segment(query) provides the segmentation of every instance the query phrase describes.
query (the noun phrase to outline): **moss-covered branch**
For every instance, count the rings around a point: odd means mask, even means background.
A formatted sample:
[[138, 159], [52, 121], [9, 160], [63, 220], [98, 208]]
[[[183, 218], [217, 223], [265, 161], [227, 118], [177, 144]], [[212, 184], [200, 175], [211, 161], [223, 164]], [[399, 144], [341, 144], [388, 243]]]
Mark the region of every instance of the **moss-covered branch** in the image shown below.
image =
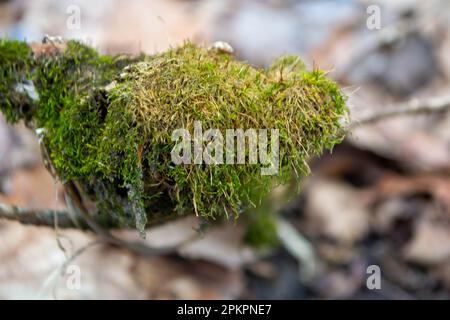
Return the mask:
[[[12, 123], [22, 120], [32, 129], [39, 129], [43, 143], [48, 151], [49, 161], [57, 176], [63, 183], [76, 182], [88, 199], [96, 204], [96, 215], [105, 215], [124, 225], [132, 221], [141, 232], [150, 221], [196, 213], [204, 218], [218, 220], [229, 215], [236, 217], [248, 208], [257, 207], [273, 187], [286, 182], [295, 174], [300, 177], [308, 173], [307, 159], [331, 148], [343, 138], [342, 120], [347, 114], [344, 97], [337, 85], [318, 70], [307, 71], [298, 57], [291, 56], [279, 58], [266, 71], [238, 61], [227, 53], [213, 48], [207, 49], [188, 43], [153, 56], [128, 57], [100, 55], [93, 49], [71, 40], [62, 47], [48, 45], [47, 50], [38, 54], [25, 43], [7, 40], [0, 40], [0, 109]], [[175, 165], [170, 154], [177, 142], [172, 140], [174, 130], [182, 128], [192, 132], [195, 122], [200, 122], [205, 130], [212, 128], [223, 132], [229, 129], [275, 129], [279, 131], [279, 159], [276, 176], [261, 176], [262, 163], [222, 165], [190, 164]], [[248, 161], [250, 154], [246, 151], [245, 157]], [[205, 148], [209, 141], [202, 141]]]

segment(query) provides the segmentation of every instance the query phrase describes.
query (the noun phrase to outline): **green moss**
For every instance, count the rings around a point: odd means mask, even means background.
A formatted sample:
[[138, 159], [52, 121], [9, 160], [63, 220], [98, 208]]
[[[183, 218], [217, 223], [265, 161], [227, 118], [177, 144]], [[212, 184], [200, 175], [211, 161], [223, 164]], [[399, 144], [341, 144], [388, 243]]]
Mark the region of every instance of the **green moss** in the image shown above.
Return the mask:
[[[327, 79], [321, 71], [308, 72], [297, 56], [281, 57], [266, 71], [235, 60], [227, 54], [205, 49], [189, 43], [154, 56], [134, 58], [99, 56], [95, 50], [75, 42], [69, 42], [65, 51], [57, 56], [33, 58], [23, 44], [8, 41], [0, 44], [0, 61], [10, 71], [2, 73], [1, 86], [2, 100], [1, 109], [12, 122], [24, 118], [32, 128], [45, 128], [45, 140], [51, 159], [60, 179], [77, 181], [97, 204], [100, 213], [112, 215], [124, 224], [131, 221], [142, 231], [148, 219], [158, 219], [195, 213], [208, 220], [238, 215], [249, 208], [257, 207], [273, 187], [288, 180], [294, 174], [302, 176], [308, 173], [307, 159], [340, 142], [343, 136], [341, 121], [346, 115], [345, 99], [335, 83]], [[173, 165], [171, 151], [177, 142], [172, 140], [172, 131], [182, 128], [193, 131], [195, 121], [200, 121], [204, 129], [215, 128], [224, 133], [226, 129], [278, 129], [280, 134], [279, 175], [261, 176], [261, 164], [231, 165], [215, 165], [195, 164]], [[14, 111], [18, 102], [10, 95], [12, 85], [24, 78], [32, 80], [40, 97], [26, 113]], [[8, 59], [9, 44], [20, 47], [21, 59]]]
[[27, 44], [17, 41], [9, 41], [0, 39], [0, 107], [9, 122], [15, 123], [20, 119], [24, 119], [28, 118], [27, 114], [31, 108], [32, 100], [18, 85], [30, 79], [30, 69], [32, 64], [31, 55], [31, 50]]
[[255, 210], [248, 218], [246, 232], [244, 236], [244, 241], [249, 245], [256, 248], [266, 249], [267, 248], [272, 248], [278, 245], [277, 228], [275, 216], [273, 214], [266, 210], [259, 208], [259, 210]]

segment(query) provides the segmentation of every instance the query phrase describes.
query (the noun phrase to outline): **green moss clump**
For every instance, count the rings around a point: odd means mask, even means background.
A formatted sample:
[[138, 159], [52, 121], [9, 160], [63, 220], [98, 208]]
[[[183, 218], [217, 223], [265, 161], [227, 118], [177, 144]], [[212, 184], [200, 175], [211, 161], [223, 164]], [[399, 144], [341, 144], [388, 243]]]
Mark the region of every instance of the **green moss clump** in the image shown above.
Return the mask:
[[25, 43], [17, 41], [8, 41], [0, 39], [0, 103], [1, 109], [9, 122], [14, 123], [21, 119], [28, 118], [27, 114], [32, 103], [31, 98], [19, 84], [26, 84], [29, 76], [32, 56], [30, 47]]
[[[344, 97], [338, 87], [319, 70], [307, 71], [298, 57], [289, 56], [277, 59], [268, 70], [258, 69], [215, 50], [210, 50], [188, 43], [154, 56], [141, 56], [135, 59], [101, 56], [92, 49], [75, 42], [69, 42], [65, 51], [56, 56], [33, 58], [28, 50], [23, 52], [24, 64], [7, 58], [5, 63], [12, 72], [2, 73], [1, 108], [11, 122], [23, 118], [33, 127], [45, 129], [44, 141], [58, 176], [63, 180], [76, 181], [96, 203], [100, 213], [112, 215], [122, 222], [134, 221], [138, 229], [142, 231], [148, 219], [160, 219], [194, 213], [207, 219], [215, 219], [227, 216], [237, 216], [248, 208], [257, 207], [268, 192], [276, 185], [287, 182], [293, 173], [302, 176], [308, 173], [307, 159], [340, 142], [343, 136], [341, 121], [347, 114]], [[232, 165], [174, 164], [170, 154], [177, 142], [172, 140], [172, 131], [182, 128], [194, 131], [194, 121], [199, 121], [204, 129], [214, 128], [223, 133], [228, 129], [279, 129], [280, 138], [278, 175], [261, 176], [261, 164]], [[12, 85], [24, 78], [32, 80], [40, 97], [26, 113], [15, 111], [17, 104], [11, 97]], [[0, 57], [8, 53], [0, 45]]]

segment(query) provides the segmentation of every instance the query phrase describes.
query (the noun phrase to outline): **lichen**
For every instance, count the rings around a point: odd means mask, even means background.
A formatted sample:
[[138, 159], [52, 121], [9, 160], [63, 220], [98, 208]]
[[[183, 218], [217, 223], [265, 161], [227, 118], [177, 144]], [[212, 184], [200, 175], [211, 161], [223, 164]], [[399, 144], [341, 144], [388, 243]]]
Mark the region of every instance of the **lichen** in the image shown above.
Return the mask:
[[[309, 173], [307, 159], [340, 142], [343, 137], [342, 119], [346, 116], [345, 98], [335, 83], [325, 77], [324, 72], [318, 70], [308, 71], [298, 57], [292, 56], [278, 58], [267, 70], [256, 68], [220, 51], [207, 49], [188, 42], [181, 46], [153, 56], [141, 56], [134, 58], [100, 55], [93, 49], [73, 41], [68, 42], [65, 51], [56, 55], [35, 57], [24, 43], [3, 40], [0, 44], [0, 65], [2, 69], [0, 88], [0, 108], [11, 123], [23, 118], [30, 127], [45, 129], [44, 143], [49, 151], [51, 161], [60, 180], [77, 182], [97, 205], [99, 213], [113, 215], [119, 222], [127, 224], [132, 221], [142, 232], [148, 219], [161, 219], [194, 213], [206, 219], [215, 220], [225, 217], [237, 217], [247, 209], [257, 207], [273, 187], [286, 182], [294, 175], [300, 177]], [[182, 128], [192, 131], [196, 120], [205, 128], [213, 128], [224, 132], [228, 129], [278, 129], [280, 138], [278, 175], [262, 176], [260, 171], [262, 164], [219, 165], [191, 164], [174, 165], [170, 154], [177, 142], [172, 140], [172, 131]], [[25, 97], [26, 103], [16, 98], [14, 86], [27, 80], [33, 83], [39, 97], [38, 101]]]

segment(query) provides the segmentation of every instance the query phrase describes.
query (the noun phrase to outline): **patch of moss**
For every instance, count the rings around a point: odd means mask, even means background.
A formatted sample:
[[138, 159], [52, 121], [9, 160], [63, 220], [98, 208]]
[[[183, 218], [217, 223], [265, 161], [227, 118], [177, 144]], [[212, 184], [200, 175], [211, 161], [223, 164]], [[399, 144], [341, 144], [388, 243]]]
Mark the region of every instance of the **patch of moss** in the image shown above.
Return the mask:
[[[214, 219], [230, 216], [236, 217], [246, 209], [257, 207], [274, 186], [288, 181], [292, 174], [303, 176], [309, 172], [307, 159], [340, 142], [343, 136], [341, 121], [347, 114], [344, 97], [338, 87], [319, 70], [308, 72], [298, 57], [290, 56], [277, 59], [268, 70], [255, 68], [216, 50], [210, 50], [188, 43], [154, 56], [142, 56], [133, 59], [100, 55], [93, 49], [72, 41], [68, 43], [65, 51], [55, 56], [33, 57], [26, 45], [4, 40], [0, 45], [0, 65], [8, 70], [1, 75], [1, 108], [11, 123], [24, 118], [32, 128], [45, 128], [44, 142], [49, 152], [52, 163], [61, 179], [76, 181], [97, 205], [100, 213], [112, 215], [123, 223], [133, 221], [140, 231], [144, 229], [147, 219], [158, 219], [195, 213], [206, 219]], [[182, 128], [193, 131], [195, 121], [200, 121], [204, 129], [213, 128], [223, 132], [227, 129], [278, 129], [280, 134], [279, 174], [271, 176], [261, 176], [261, 164], [231, 165], [215, 165], [195, 164], [173, 165], [171, 151], [177, 142], [172, 140], [172, 131]], [[26, 113], [16, 108], [21, 105], [11, 96], [12, 87], [24, 79], [32, 80], [40, 97]], [[21, 59], [11, 59], [8, 54], [17, 44]]]
[[245, 243], [255, 248], [265, 249], [268, 248], [273, 248], [279, 244], [277, 233], [277, 226], [275, 216], [268, 211], [263, 208], [263, 209], [256, 210], [248, 217], [246, 233], [245, 232], [244, 239]]
[[18, 84], [24, 84], [28, 79], [32, 63], [31, 48], [25, 43], [13, 40], [11, 41], [0, 39], [0, 105], [2, 111], [9, 122], [14, 123], [22, 119], [28, 118], [27, 113], [30, 109], [31, 99]]

